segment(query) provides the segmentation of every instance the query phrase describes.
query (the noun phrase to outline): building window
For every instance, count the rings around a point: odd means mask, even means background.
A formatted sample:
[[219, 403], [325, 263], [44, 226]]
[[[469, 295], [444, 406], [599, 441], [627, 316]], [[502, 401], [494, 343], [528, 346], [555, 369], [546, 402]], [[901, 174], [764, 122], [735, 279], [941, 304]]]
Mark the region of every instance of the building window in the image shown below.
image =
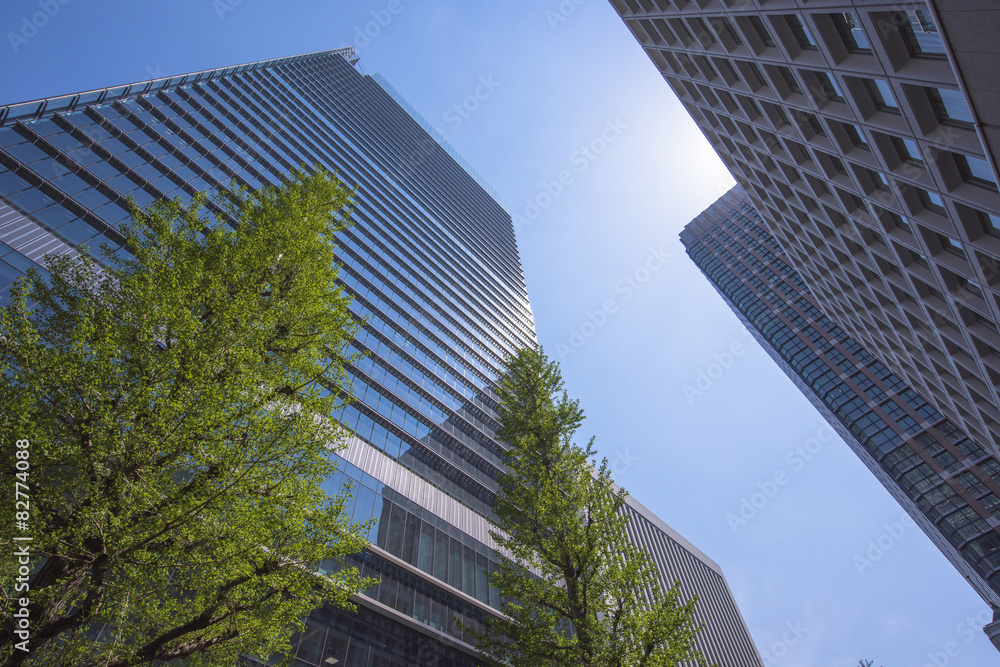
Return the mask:
[[992, 213], [982, 212], [980, 210], [979, 215], [984, 232], [989, 235], [1000, 238], [1000, 216]]
[[890, 85], [885, 79], [870, 79], [865, 81], [869, 93], [876, 107], [881, 111], [886, 111], [894, 113], [899, 113], [899, 107]]
[[916, 142], [910, 138], [893, 137], [893, 142], [901, 160], [908, 163], [922, 165], [923, 162], [919, 148]]
[[727, 19], [720, 17], [712, 18], [712, 24], [722, 41], [732, 40], [733, 46], [742, 46], [743, 42], [738, 32], [733, 27], [731, 23]]
[[815, 135], [823, 136], [827, 136], [826, 132], [822, 125], [821, 121], [813, 114], [807, 113], [803, 113], [804, 118]]
[[[998, 329], [996, 322], [974, 311], [974, 317], [976, 322], [994, 333], [1000, 333], [1000, 329]], [[980, 288], [980, 294], [982, 293]]]
[[932, 18], [927, 10], [919, 9], [915, 9], [897, 14], [896, 21], [901, 28], [906, 45], [912, 57], [941, 58], [946, 58], [946, 51], [940, 34]]
[[786, 67], [778, 67], [777, 69], [783, 82], [792, 94], [801, 94], [802, 92], [797, 80], [790, 69]]
[[913, 262], [925, 268], [929, 269], [930, 265], [926, 258], [923, 254], [911, 250], [911, 258]]
[[930, 97], [939, 121], [943, 124], [947, 124], [972, 127], [974, 123], [974, 119], [961, 91], [939, 88], [930, 89]]
[[956, 154], [956, 161], [965, 181], [977, 185], [995, 190], [997, 190], [997, 184], [992, 167], [986, 160], [979, 158], [964, 155]]
[[756, 35], [766, 47], [775, 47], [776, 45], [769, 31], [760, 16], [752, 15], [746, 18], [748, 18], [749, 23]]
[[757, 64], [749, 61], [741, 62], [743, 69], [744, 79], [749, 86], [751, 90], [756, 90], [768, 87], [768, 83], [762, 72]]
[[916, 188], [920, 201], [924, 208], [941, 214], [946, 214], [943, 198], [937, 193], [926, 190], [920, 188]]
[[844, 96], [834, 77], [825, 72], [816, 72], [816, 77], [822, 91], [826, 98], [833, 101], [842, 102], [845, 100]]
[[699, 17], [694, 17], [689, 24], [695, 31], [697, 38], [703, 47], [707, 49], [716, 44], [716, 39], [713, 33], [705, 21]]
[[833, 19], [837, 29], [848, 51], [854, 53], [872, 53], [871, 45], [857, 17], [853, 12], [848, 11], [838, 13], [833, 15]]
[[938, 234], [938, 239], [941, 245], [944, 250], [966, 259], [966, 254], [963, 245], [957, 240], [945, 235]]
[[965, 292], [981, 299], [985, 298], [983, 292], [980, 286], [976, 283], [956, 274], [953, 274], [957, 285], [956, 289], [952, 290], [951, 293], [954, 296], [961, 296], [961, 292]]
[[787, 23], [800, 47], [806, 50], [817, 50], [817, 46], [816, 42], [808, 28], [798, 15], [786, 15]]
[[871, 149], [862, 129], [856, 125], [850, 124], [845, 124], [844, 127], [849, 138], [853, 145], [857, 147], [869, 150]]

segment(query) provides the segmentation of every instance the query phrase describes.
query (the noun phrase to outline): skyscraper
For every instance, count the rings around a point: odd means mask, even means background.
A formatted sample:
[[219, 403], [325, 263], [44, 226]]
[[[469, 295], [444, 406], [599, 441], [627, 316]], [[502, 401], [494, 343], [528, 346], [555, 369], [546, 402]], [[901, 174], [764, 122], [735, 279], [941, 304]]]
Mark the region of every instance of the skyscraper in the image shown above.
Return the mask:
[[[761, 345], [991, 608], [996, 616], [985, 632], [1000, 649], [1000, 520], [1000, 460], [983, 449], [823, 313], [798, 273], [793, 269], [773, 235], [768, 232], [746, 193], [737, 186], [692, 221], [680, 235], [686, 251]], [[854, 563], [861, 573], [872, 564], [862, 558]]]
[[[122, 244], [117, 225], [127, 217], [126, 195], [143, 205], [163, 196], [189, 201], [195, 192], [225, 190], [232, 179], [251, 188], [276, 183], [295, 165], [317, 163], [356, 188], [355, 226], [343, 233], [338, 250], [343, 285], [364, 325], [353, 346], [369, 354], [350, 369], [356, 402], [337, 416], [357, 434], [338, 458], [342, 468], [325, 486], [335, 494], [350, 479], [356, 489], [349, 510], [357, 521], [378, 517], [369, 549], [352, 560], [381, 581], [357, 599], [357, 615], [325, 607], [313, 613], [295, 647], [297, 665], [418, 664], [458, 667], [479, 664], [457, 619], [474, 628], [499, 607], [498, 593], [486, 579], [498, 559], [488, 532], [495, 481], [503, 459], [495, 438], [495, 395], [491, 389], [505, 355], [536, 340], [511, 219], [493, 193], [381, 77], [358, 73], [352, 50], [334, 50], [211, 70], [0, 108], [0, 303], [7, 298], [13, 280], [49, 252], [96, 251], [100, 243]], [[639, 505], [632, 504], [634, 538], [651, 549], [667, 582], [683, 578], [685, 595], [700, 594], [699, 616], [708, 626], [699, 644], [711, 661], [753, 667], [761, 664], [719, 568]]]
[[993, 35], [1000, 26], [1000, 8], [993, 3], [970, 4], [946, 0], [793, 1], [789, 0], [611, 0], [613, 5], [754, 204], [825, 313], [992, 454], [1000, 457], [1000, 191], [997, 184], [995, 77], [1000, 53]]

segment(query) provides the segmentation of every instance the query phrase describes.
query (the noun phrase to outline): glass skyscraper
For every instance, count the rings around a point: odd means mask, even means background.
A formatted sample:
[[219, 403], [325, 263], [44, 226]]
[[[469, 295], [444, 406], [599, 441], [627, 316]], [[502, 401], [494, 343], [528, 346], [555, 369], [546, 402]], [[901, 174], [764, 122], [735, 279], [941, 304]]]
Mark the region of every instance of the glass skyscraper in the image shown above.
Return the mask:
[[[686, 251], [761, 345], [991, 608], [1000, 613], [1000, 461], [968, 436], [825, 315], [766, 227], [747, 194], [737, 186], [692, 221], [680, 235]], [[1000, 622], [987, 625], [986, 632], [1000, 649]], [[865, 562], [854, 563], [863, 572]]]
[[[356, 599], [357, 615], [325, 607], [311, 615], [295, 645], [295, 665], [429, 665], [459, 667], [479, 664], [457, 619], [474, 628], [501, 603], [487, 576], [497, 561], [488, 525], [502, 450], [495, 440], [495, 381], [505, 355], [536, 340], [511, 219], [491, 190], [381, 77], [357, 72], [353, 50], [341, 49], [229, 67], [0, 108], [0, 300], [6, 301], [12, 282], [49, 252], [96, 252], [100, 243], [122, 244], [117, 227], [127, 216], [127, 195], [143, 206], [163, 196], [189, 201], [194, 193], [225, 190], [232, 180], [251, 188], [277, 183], [294, 165], [317, 163], [357, 190], [353, 227], [342, 234], [338, 250], [343, 286], [354, 298], [353, 311], [366, 322], [353, 345], [368, 354], [349, 370], [357, 402], [337, 415], [356, 435], [338, 456], [340, 471], [325, 485], [334, 494], [350, 479], [355, 490], [349, 510], [357, 522], [378, 516], [369, 548], [352, 562], [381, 581]], [[699, 616], [708, 626], [699, 645], [712, 662], [753, 667], [761, 664], [719, 568], [647, 511], [634, 508], [633, 538], [651, 548], [667, 583], [682, 577], [685, 595], [700, 594]]]

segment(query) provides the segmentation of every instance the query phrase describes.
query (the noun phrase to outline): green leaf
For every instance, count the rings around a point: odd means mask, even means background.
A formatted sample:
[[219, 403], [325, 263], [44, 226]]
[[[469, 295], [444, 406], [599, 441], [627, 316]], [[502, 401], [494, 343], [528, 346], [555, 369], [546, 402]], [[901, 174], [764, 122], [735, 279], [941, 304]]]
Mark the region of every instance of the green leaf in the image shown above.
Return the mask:
[[[288, 654], [291, 632], [321, 603], [350, 608], [349, 597], [372, 584], [351, 567], [323, 567], [333, 575], [316, 574], [323, 561], [338, 563], [365, 547], [367, 527], [350, 523], [343, 497], [328, 497], [319, 485], [335, 470], [328, 453], [343, 444], [346, 432], [330, 418], [347, 394], [349, 347], [357, 325], [349, 310], [349, 299], [338, 287], [334, 242], [348, 224], [352, 192], [325, 171], [300, 169], [281, 186], [253, 193], [236, 188], [212, 204], [200, 195], [186, 210], [179, 201], [156, 202], [123, 226], [129, 254], [106, 248], [100, 263], [85, 254], [47, 258], [48, 280], [33, 272], [15, 285], [10, 304], [0, 312], [0, 424], [6, 461], [14, 461], [14, 438], [30, 439], [31, 653], [12, 650], [11, 623], [0, 629], [0, 665], [123, 666], [186, 658], [199, 665], [232, 665], [238, 655]], [[0, 585], [12, 592], [17, 565], [9, 549], [4, 553]], [[3, 485], [4, 502], [13, 507], [13, 485]], [[4, 598], [4, 616], [13, 612], [13, 599]], [[1, 522], [8, 543], [14, 526]]]
[[694, 647], [694, 638], [702, 627], [692, 619], [697, 598], [681, 601], [678, 582], [665, 592], [659, 587], [659, 572], [648, 554], [627, 539], [626, 492], [614, 486], [606, 460], [598, 464], [593, 440], [580, 447], [573, 439], [584, 418], [582, 409], [565, 394], [558, 364], [549, 360], [540, 348], [523, 348], [506, 361], [506, 372], [499, 382], [499, 439], [509, 447], [505, 454], [506, 472], [500, 476], [493, 539], [509, 556], [490, 580], [501, 593], [503, 618], [488, 617], [481, 632], [471, 631], [487, 665], [519, 667], [554, 666], [655, 667], [687, 663], [705, 665], [704, 657]]

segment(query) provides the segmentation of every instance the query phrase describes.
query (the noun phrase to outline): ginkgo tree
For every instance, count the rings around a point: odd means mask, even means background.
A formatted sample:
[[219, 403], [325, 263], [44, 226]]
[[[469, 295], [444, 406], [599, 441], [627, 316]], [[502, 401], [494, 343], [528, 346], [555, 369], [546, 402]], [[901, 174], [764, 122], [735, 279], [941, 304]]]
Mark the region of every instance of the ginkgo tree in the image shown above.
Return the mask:
[[503, 617], [487, 616], [482, 632], [474, 633], [483, 659], [491, 666], [528, 667], [673, 667], [680, 664], [707, 664], [693, 642], [702, 625], [693, 618], [697, 599], [681, 600], [677, 581], [666, 591], [660, 585], [660, 574], [646, 551], [629, 541], [626, 530], [628, 519], [623, 509], [627, 494], [614, 486], [606, 461], [595, 467], [594, 440], [582, 447], [572, 440], [584, 417], [578, 402], [567, 397], [558, 364], [549, 360], [540, 348], [526, 346], [510, 357], [498, 385], [498, 439], [507, 445], [504, 473], [500, 476], [493, 538], [507, 557], [490, 579], [501, 595]]
[[[24, 592], [13, 591], [18, 564], [6, 547], [0, 572], [5, 620], [0, 631], [0, 665], [123, 667], [184, 658], [187, 664], [232, 666], [239, 655], [288, 654], [289, 638], [304, 616], [324, 602], [350, 608], [350, 597], [372, 583], [339, 562], [365, 547], [365, 527], [350, 523], [344, 497], [326, 495], [320, 484], [334, 469], [329, 450], [344, 441], [345, 431], [330, 419], [347, 387], [351, 340], [357, 325], [337, 281], [336, 235], [350, 224], [351, 191], [323, 169], [300, 169], [290, 174], [282, 185], [251, 192], [234, 187], [223, 197], [157, 202], [122, 227], [123, 249], [108, 248], [99, 262], [84, 252], [48, 259], [45, 269], [19, 280], [0, 316], [0, 430], [6, 465], [23, 459], [21, 496], [31, 505], [24, 522], [1, 521], [4, 543], [28, 545], [31, 572]], [[29, 627], [19, 635], [8, 621], [22, 597], [28, 600]], [[5, 481], [1, 493], [5, 507], [14, 507], [15, 484]]]

